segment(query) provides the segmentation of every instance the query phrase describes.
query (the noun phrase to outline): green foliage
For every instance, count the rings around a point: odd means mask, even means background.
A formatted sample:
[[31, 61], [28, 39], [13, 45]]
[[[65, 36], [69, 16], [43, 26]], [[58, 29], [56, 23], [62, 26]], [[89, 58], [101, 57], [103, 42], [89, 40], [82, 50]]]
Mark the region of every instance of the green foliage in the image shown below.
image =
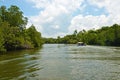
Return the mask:
[[1, 15], [0, 15], [2, 20], [7, 22], [11, 25], [9, 26], [14, 26], [15, 27], [16, 26], [22, 28], [24, 28], [27, 23], [27, 18], [23, 16], [23, 12], [21, 11], [20, 10], [17, 6], [12, 5], [10, 8], [6, 9], [6, 8], [7, 7], [3, 6], [0, 7]]
[[34, 46], [35, 47], [40, 47], [43, 42], [42, 43], [41, 33], [40, 32], [36, 32], [38, 31], [36, 30], [34, 25], [30, 25], [32, 26], [27, 29], [27, 33], [30, 38], [30, 40]]
[[[6, 49], [4, 47], [4, 39], [3, 35], [2, 28], [0, 27], [0, 52], [6, 51]], [[2, 19], [0, 17], [0, 25], [1, 27], [2, 25]]]
[[89, 30], [87, 31], [83, 30], [79, 32], [78, 33], [76, 29], [73, 34], [64, 36], [63, 38], [58, 37], [57, 39], [49, 38], [50, 39], [45, 38], [45, 43], [58, 43], [73, 44], [79, 42], [83, 42], [88, 44], [91, 45], [96, 45], [111, 46], [120, 46], [120, 25], [116, 24], [115, 24], [111, 26], [105, 26], [100, 29], [96, 30]]
[[0, 52], [3, 52], [7, 50], [4, 48], [4, 41], [3, 34], [1, 30], [1, 27], [0, 29]]
[[27, 18], [23, 16], [23, 12], [21, 11], [20, 10], [17, 6], [13, 6], [13, 5], [9, 8], [7, 10], [5, 6], [1, 6], [0, 9], [0, 52], [3, 51], [13, 50], [24, 49], [29, 48], [40, 47], [42, 44], [42, 40], [41, 35], [37, 30], [36, 32], [35, 26], [32, 25], [30, 28], [26, 29], [26, 27], [25, 27], [27, 23]]

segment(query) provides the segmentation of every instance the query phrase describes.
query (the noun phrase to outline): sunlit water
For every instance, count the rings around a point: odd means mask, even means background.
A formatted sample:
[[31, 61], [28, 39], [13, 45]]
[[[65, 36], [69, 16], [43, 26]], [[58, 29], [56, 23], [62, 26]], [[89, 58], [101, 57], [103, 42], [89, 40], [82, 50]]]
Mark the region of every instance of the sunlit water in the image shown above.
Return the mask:
[[56, 44], [45, 44], [41, 49], [27, 50], [10, 52], [6, 54], [1, 54], [0, 57], [0, 80], [120, 80], [120, 47], [112, 47], [92, 46], [80, 46], [74, 45]]

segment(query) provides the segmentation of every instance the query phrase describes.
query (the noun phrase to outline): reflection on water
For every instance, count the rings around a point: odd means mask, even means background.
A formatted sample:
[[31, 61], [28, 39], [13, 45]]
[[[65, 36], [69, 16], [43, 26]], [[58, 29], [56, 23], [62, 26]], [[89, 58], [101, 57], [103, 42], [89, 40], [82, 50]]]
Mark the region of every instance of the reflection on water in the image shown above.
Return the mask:
[[42, 49], [28, 50], [18, 51], [10, 52], [6, 54], [1, 54], [0, 57], [0, 80], [120, 80], [120, 47], [114, 47], [86, 46], [69, 45], [59, 44], [45, 44]]

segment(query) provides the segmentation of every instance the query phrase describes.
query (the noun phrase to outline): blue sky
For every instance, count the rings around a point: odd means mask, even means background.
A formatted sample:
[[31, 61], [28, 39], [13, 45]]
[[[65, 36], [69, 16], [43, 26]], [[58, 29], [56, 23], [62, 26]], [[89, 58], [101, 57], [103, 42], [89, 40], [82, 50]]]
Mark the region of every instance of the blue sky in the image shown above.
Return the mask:
[[26, 0], [0, 0], [0, 5], [4, 5], [8, 7], [12, 6], [10, 5], [15, 5], [19, 7], [22, 12], [23, 10], [24, 15], [28, 16], [32, 16], [33, 14], [33, 16], [38, 14], [39, 10], [35, 8], [34, 8], [32, 3], [28, 3]]
[[110, 0], [0, 0], [0, 6], [3, 5], [10, 7], [11, 5], [15, 5], [19, 7], [22, 12], [23, 10], [24, 15], [28, 17], [29, 21], [27, 27], [28, 27], [32, 24], [34, 24], [35, 25], [37, 30], [41, 32], [43, 37], [51, 37], [64, 36], [64, 35], [73, 33], [73, 31], [77, 29], [79, 31], [86, 29], [87, 30], [95, 28], [95, 29], [99, 28], [103, 26], [107, 26], [111, 25], [115, 23], [120, 23], [120, 4], [119, 6], [120, 0], [114, 0], [116, 1]]

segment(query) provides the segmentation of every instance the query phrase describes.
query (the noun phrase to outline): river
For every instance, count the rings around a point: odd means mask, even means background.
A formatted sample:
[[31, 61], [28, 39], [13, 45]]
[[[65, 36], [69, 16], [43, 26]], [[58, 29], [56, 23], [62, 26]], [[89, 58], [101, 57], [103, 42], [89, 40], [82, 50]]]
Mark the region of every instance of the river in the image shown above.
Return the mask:
[[120, 47], [116, 47], [96, 46], [80, 46], [74, 45], [56, 44], [44, 44], [42, 48], [40, 49], [23, 50], [19, 51], [12, 51], [5, 54], [1, 54], [0, 57], [0, 80], [120, 80]]

